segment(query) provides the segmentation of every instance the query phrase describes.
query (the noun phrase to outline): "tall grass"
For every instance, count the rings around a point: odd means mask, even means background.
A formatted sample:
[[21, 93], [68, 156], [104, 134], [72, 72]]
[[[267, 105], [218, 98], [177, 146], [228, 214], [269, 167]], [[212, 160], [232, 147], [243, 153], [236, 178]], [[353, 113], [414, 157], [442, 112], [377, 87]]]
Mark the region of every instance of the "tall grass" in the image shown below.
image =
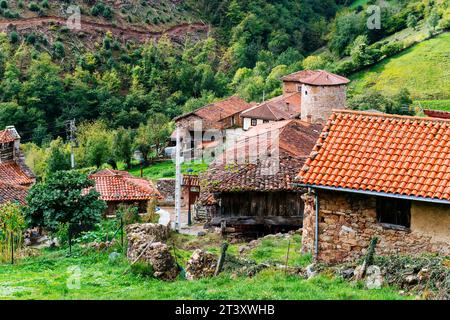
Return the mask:
[[10, 202], [0, 206], [0, 262], [4, 262], [11, 261], [13, 256], [22, 248], [23, 242], [23, 232], [25, 225], [24, 218], [22, 214], [21, 206], [19, 204]]

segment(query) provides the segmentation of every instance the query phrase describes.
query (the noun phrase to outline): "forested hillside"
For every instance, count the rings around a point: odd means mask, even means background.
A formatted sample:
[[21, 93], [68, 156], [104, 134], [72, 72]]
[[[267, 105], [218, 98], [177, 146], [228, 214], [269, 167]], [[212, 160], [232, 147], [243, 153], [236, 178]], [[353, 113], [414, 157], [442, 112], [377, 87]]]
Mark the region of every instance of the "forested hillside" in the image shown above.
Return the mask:
[[[236, 0], [70, 1], [2, 1], [0, 6], [0, 59], [0, 128], [14, 123], [25, 140], [40, 144], [45, 143], [59, 135], [65, 136], [65, 121], [75, 118], [78, 122], [101, 119], [108, 128], [137, 128], [155, 113], [161, 113], [168, 119], [222, 97], [237, 93], [248, 101], [260, 101], [263, 96], [271, 97], [280, 93], [280, 76], [302, 69], [325, 69], [347, 75], [354, 73], [402, 51], [415, 43], [382, 42], [384, 38], [407, 28], [427, 28], [431, 37], [449, 27], [449, 9], [446, 1], [385, 1], [381, 7], [382, 29], [367, 29], [366, 22], [371, 13], [366, 10], [367, 6], [378, 1], [310, 0]], [[82, 30], [71, 30], [61, 22], [69, 16], [67, 9], [69, 5], [79, 5], [81, 9]]]

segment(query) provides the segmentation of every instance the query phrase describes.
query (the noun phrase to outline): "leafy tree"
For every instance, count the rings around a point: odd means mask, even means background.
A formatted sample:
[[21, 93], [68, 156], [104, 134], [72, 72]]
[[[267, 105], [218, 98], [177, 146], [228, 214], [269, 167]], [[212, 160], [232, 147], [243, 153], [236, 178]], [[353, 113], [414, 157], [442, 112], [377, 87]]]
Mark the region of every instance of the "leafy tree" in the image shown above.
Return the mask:
[[417, 28], [418, 21], [416, 16], [413, 14], [409, 14], [407, 18], [407, 24], [408, 28], [412, 28], [414, 30], [418, 29]]
[[114, 155], [116, 160], [124, 161], [128, 169], [131, 167], [131, 161], [133, 154], [133, 149], [131, 131], [125, 129], [122, 127], [115, 132], [114, 137], [113, 146], [114, 144]]
[[48, 157], [46, 160], [47, 167], [46, 170], [48, 176], [58, 171], [62, 171], [69, 170], [71, 167], [70, 152], [67, 147], [63, 142], [61, 138], [56, 138], [58, 139], [52, 141], [49, 148], [48, 153]]
[[161, 152], [161, 148], [169, 138], [173, 128], [172, 127], [169, 122], [169, 120], [164, 114], [158, 113], [151, 116], [146, 124], [142, 124], [138, 129], [136, 137], [135, 142], [136, 147], [142, 152], [145, 163], [148, 163], [148, 158], [152, 149], [157, 156]]
[[99, 193], [93, 189], [94, 182], [85, 175], [76, 171], [59, 171], [52, 175], [44, 182], [36, 184], [31, 188], [27, 200], [28, 206], [25, 210], [25, 217], [29, 226], [34, 227], [34, 226], [43, 227], [51, 231], [57, 231], [59, 224], [69, 224], [73, 231], [77, 231], [84, 230], [93, 226], [101, 220], [102, 213], [106, 208], [105, 202], [99, 199]]
[[427, 22], [430, 27], [434, 32], [439, 23], [440, 17], [436, 10], [432, 10], [428, 18]]
[[97, 121], [96, 122], [86, 123], [79, 126], [77, 138], [79, 142], [79, 147], [76, 152], [77, 158], [77, 162], [79, 161], [81, 165], [91, 166], [95, 166], [98, 168], [112, 157], [112, 135], [105, 122]]

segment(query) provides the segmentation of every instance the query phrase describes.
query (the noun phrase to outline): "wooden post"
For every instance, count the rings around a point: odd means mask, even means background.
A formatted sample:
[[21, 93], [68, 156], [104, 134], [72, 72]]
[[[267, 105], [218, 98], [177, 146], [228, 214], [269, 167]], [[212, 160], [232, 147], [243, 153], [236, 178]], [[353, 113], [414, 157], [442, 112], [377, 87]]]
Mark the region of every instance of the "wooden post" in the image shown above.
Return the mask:
[[289, 238], [288, 244], [288, 248], [286, 257], [285, 268], [285, 275], [287, 275], [288, 263], [290, 251], [290, 240]]
[[222, 270], [226, 255], [226, 252], [228, 248], [228, 243], [226, 242], [224, 242], [221, 247], [221, 252], [216, 269], [214, 275], [215, 276], [217, 276]]
[[10, 239], [11, 243], [11, 264], [14, 264], [14, 239], [13, 232], [12, 231], [10, 235], [11, 241]]

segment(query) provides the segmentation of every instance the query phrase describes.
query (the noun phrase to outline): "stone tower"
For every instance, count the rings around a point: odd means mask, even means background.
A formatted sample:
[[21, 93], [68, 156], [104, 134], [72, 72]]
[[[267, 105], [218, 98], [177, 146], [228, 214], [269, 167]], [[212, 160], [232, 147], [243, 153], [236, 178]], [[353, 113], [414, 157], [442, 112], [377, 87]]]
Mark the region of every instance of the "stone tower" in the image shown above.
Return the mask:
[[304, 70], [288, 75], [282, 78], [283, 82], [283, 94], [289, 94], [295, 92], [301, 92], [301, 119], [305, 121], [316, 123], [322, 123], [326, 121], [331, 114], [333, 109], [346, 109], [346, 93], [347, 85], [350, 81], [349, 79], [323, 70]]

